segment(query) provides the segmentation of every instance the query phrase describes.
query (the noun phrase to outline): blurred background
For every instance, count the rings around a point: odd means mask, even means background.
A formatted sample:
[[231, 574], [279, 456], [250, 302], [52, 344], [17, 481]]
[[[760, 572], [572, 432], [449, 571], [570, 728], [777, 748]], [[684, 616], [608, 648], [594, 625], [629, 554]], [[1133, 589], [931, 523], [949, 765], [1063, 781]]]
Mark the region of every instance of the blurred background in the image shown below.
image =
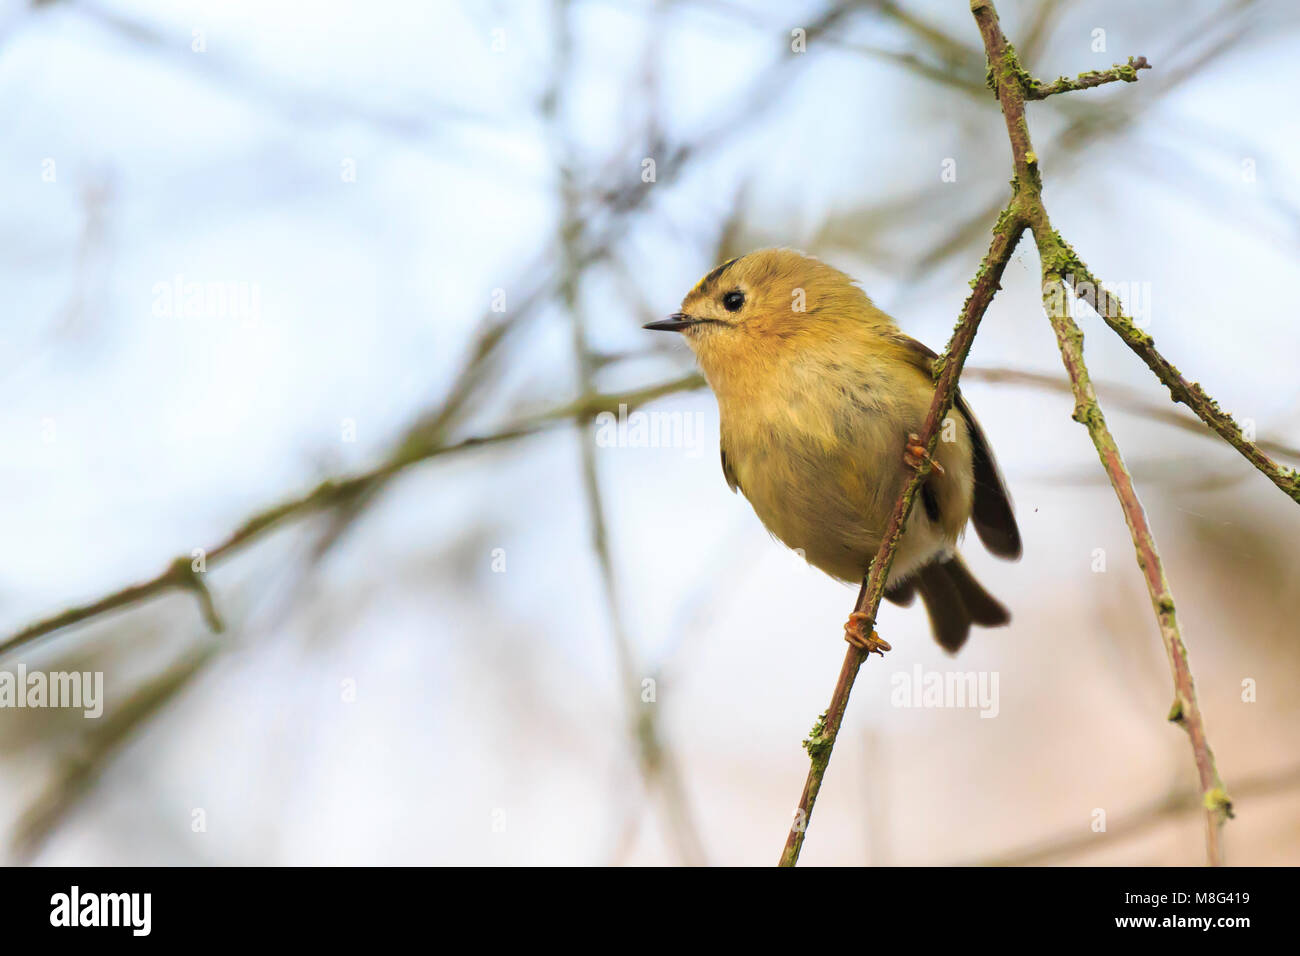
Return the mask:
[[[43, 864], [775, 864], [808, 766], [800, 742], [827, 703], [845, 650], [840, 631], [855, 596], [770, 539], [743, 499], [728, 492], [717, 461], [717, 413], [683, 342], [639, 327], [674, 310], [694, 281], [724, 259], [764, 245], [796, 246], [847, 271], [912, 335], [942, 350], [1007, 193], [1011, 154], [966, 3], [856, 2], [253, 3], [51, 2], [0, 4], [4, 318], [0, 320], [0, 669], [104, 672], [106, 711], [0, 710], [0, 859]], [[1122, 517], [1084, 429], [1075, 424], [1030, 245], [1022, 243], [976, 341], [963, 387], [999, 455], [1026, 539], [1024, 561], [994, 562], [970, 536], [966, 559], [1016, 618], [946, 658], [920, 609], [885, 606], [879, 626], [895, 651], [863, 667], [803, 853], [804, 864], [1198, 864], [1205, 852], [1187, 736], [1167, 721], [1172, 681]], [[1001, 22], [1028, 69], [1047, 80], [1147, 55], [1142, 79], [1029, 105], [1053, 222], [1181, 367], [1292, 465], [1300, 442], [1300, 330], [1291, 305], [1300, 277], [1300, 11], [1290, 2], [1000, 2]], [[1167, 561], [1212, 743], [1238, 812], [1224, 835], [1230, 864], [1300, 863], [1299, 509], [1159, 388], [1143, 365], [1090, 313], [1081, 315], [1092, 372]], [[915, 671], [997, 674], [998, 712], [893, 706], [891, 692]]]

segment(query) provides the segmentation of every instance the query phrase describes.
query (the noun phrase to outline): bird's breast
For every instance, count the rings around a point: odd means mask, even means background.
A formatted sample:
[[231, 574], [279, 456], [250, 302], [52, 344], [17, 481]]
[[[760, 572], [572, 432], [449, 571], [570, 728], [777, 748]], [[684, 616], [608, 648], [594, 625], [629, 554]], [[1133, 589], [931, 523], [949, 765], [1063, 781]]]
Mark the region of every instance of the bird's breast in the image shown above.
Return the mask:
[[825, 368], [818, 377], [796, 376], [744, 403], [719, 402], [724, 453], [740, 487], [764, 525], [787, 546], [803, 552], [810, 563], [844, 580], [856, 580], [878, 543], [901, 485], [900, 457], [904, 438], [902, 410], [886, 388], [874, 386], [868, 374], [849, 375], [837, 368]]

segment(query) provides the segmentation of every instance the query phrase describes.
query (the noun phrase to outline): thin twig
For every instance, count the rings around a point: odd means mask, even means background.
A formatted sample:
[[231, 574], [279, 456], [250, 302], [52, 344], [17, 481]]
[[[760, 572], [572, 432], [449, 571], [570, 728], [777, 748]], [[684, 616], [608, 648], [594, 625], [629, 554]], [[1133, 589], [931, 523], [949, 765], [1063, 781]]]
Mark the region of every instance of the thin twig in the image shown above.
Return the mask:
[[1168, 389], [1173, 400], [1186, 405], [1208, 426], [1221, 436], [1272, 482], [1294, 500], [1300, 504], [1300, 473], [1296, 469], [1280, 466], [1262, 450], [1258, 443], [1247, 438], [1231, 414], [1225, 412], [1196, 382], [1188, 382], [1179, 371], [1156, 350], [1153, 338], [1141, 329], [1126, 315], [1118, 298], [1103, 287], [1064, 241], [1060, 240], [1058, 271], [1080, 299], [1088, 303], [1098, 314], [1147, 365]]
[[[1168, 405], [1146, 399], [1136, 390], [1121, 383], [1102, 381], [1095, 383], [1100, 392], [1108, 396], [1107, 401], [1152, 420], [1207, 438], [1214, 438], [1215, 433], [1206, 429], [1201, 422]], [[1068, 392], [1072, 390], [1067, 380], [1044, 373], [1009, 368], [971, 367], [964, 372], [966, 378], [990, 383], [1016, 385]], [[1300, 460], [1300, 448], [1272, 438], [1257, 438], [1255, 443], [1260, 448], [1272, 454]]]
[[137, 729], [175, 701], [202, 672], [220, 648], [220, 643], [209, 641], [188, 650], [162, 673], [144, 682], [100, 721], [92, 721], [93, 726], [71, 755], [60, 765], [53, 780], [16, 824], [12, 840], [14, 854], [20, 862], [27, 862], [36, 854], [60, 821], [92, 787], [106, 765], [106, 757], [117, 752], [131, 739]]
[[[984, 866], [1025, 866], [1042, 865], [1048, 861], [1113, 846], [1118, 842], [1142, 835], [1164, 823], [1192, 811], [1204, 811], [1204, 802], [1199, 791], [1178, 790], [1114, 821], [1108, 821], [1105, 831], [1095, 832], [1090, 829], [1073, 826], [1068, 833], [989, 858], [970, 861], [963, 865]], [[1234, 785], [1234, 796], [1246, 802], [1276, 794], [1285, 793], [1300, 786], [1300, 765], [1286, 769], [1241, 780]]]
[[1126, 64], [1114, 66], [1106, 70], [1085, 72], [1072, 79], [1063, 76], [1049, 84], [1044, 84], [1033, 78], [1025, 90], [1025, 99], [1030, 100], [1041, 100], [1056, 94], [1093, 88], [1116, 81], [1131, 83], [1138, 81], [1138, 71], [1151, 68], [1146, 57], [1130, 57]]
[[[990, 246], [945, 353], [936, 364], [937, 378], [935, 393], [919, 437], [930, 454], [935, 450], [942, 421], [948, 415], [956, 393], [958, 380], [980, 321], [997, 291], [1004, 270], [1026, 225], [1013, 204], [999, 217]], [[805, 745], [809, 753], [811, 764], [780, 861], [781, 866], [795, 866], [857, 674], [865, 654], [850, 644], [827, 711], [819, 719]], [[854, 610], [875, 620], [897, 546], [918, 489], [930, 472], [927, 459], [915, 471], [896, 504], [878, 550], [868, 568]]]

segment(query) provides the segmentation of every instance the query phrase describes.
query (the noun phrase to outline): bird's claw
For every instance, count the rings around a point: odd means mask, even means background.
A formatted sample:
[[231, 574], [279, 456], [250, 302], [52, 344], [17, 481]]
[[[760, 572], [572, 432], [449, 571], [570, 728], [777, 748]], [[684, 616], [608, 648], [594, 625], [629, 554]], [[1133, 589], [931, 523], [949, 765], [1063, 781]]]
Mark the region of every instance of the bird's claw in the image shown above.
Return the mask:
[[879, 637], [873, 627], [873, 622], [870, 616], [862, 612], [854, 612], [850, 616], [845, 626], [845, 640], [853, 646], [867, 654], [876, 653], [883, 657], [884, 652], [891, 650], [891, 645]]
[[941, 464], [930, 455], [916, 433], [910, 433], [906, 442], [904, 458], [907, 464], [913, 468], [919, 470], [928, 462], [933, 471], [941, 475], [945, 473]]

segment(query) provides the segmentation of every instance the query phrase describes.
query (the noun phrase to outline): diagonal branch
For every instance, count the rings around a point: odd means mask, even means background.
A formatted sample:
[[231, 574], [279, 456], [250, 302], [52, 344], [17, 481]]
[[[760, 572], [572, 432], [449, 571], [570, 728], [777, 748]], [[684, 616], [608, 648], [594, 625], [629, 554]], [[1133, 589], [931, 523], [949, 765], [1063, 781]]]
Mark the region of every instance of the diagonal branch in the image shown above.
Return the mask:
[[[1086, 828], [1081, 835], [1078, 827], [1071, 826], [1068, 831], [1052, 838], [1002, 853], [990, 858], [967, 861], [958, 865], [977, 866], [1040, 866], [1054, 860], [1070, 865], [1074, 857], [1144, 834], [1187, 813], [1204, 809], [1203, 799], [1199, 791], [1176, 789], [1165, 796], [1121, 817], [1109, 819], [1103, 835]], [[1300, 787], [1300, 766], [1291, 766], [1274, 771], [1264, 772], [1238, 782], [1234, 787], [1234, 795], [1252, 801], [1279, 794], [1288, 794]]]
[[1083, 359], [1083, 333], [1070, 316], [1062, 277], [1051, 269], [1055, 240], [1050, 232], [1035, 231], [1043, 264], [1043, 298], [1071, 383], [1076, 402], [1072, 418], [1086, 426], [1123, 511], [1156, 616], [1173, 675], [1176, 697], [1169, 719], [1182, 725], [1191, 739], [1206, 814], [1208, 862], [1213, 866], [1223, 865], [1222, 824], [1232, 816], [1232, 804], [1219, 775], [1202, 720], [1186, 648], [1182, 640], [1172, 594], [1152, 531], [1128, 470], [1104, 418]]
[[[991, 244], [977, 274], [958, 323], [943, 357], [936, 363], [937, 379], [935, 393], [919, 437], [929, 454], [935, 450], [941, 424], [951, 409], [960, 375], [979, 324], [999, 287], [1002, 274], [1026, 225], [1014, 201], [998, 219]], [[779, 865], [794, 866], [798, 860], [807, 828], [830, 758], [856, 677], [865, 657], [862, 651], [851, 645], [847, 652], [828, 709], [819, 720], [805, 744], [812, 761]], [[895, 505], [878, 552], [872, 560], [855, 605], [855, 611], [875, 620], [896, 550], [916, 494], [929, 472], [928, 462], [916, 470]]]
[[[574, 419], [589, 419], [603, 412], [617, 413], [621, 407], [629, 410], [666, 395], [699, 387], [698, 376], [692, 374], [648, 387], [626, 391], [585, 396], [530, 417], [494, 433], [453, 442], [435, 441], [403, 445], [387, 460], [372, 469], [348, 477], [324, 481], [306, 493], [267, 508], [247, 518], [203, 556], [208, 566], [246, 547], [269, 532], [316, 513], [343, 506], [354, 500], [357, 493], [425, 461], [519, 439]], [[40, 620], [0, 640], [0, 657], [54, 633], [152, 599], [173, 590], [192, 590], [198, 596], [204, 617], [213, 630], [221, 630], [221, 623], [200, 571], [196, 571], [191, 556], [180, 556], [158, 575]]]
[[1097, 313], [1144, 362], [1168, 389], [1174, 402], [1187, 405], [1205, 424], [1216, 432], [1288, 496], [1300, 504], [1300, 471], [1279, 465], [1255, 441], [1248, 439], [1232, 415], [1222, 410], [1197, 382], [1188, 382], [1180, 372], [1157, 351], [1152, 337], [1141, 329], [1126, 315], [1118, 298], [1104, 288], [1064, 241], [1059, 241], [1062, 276], [1078, 297], [1089, 304]]
[[124, 747], [138, 729], [175, 702], [203, 672], [221, 647], [216, 641], [208, 641], [188, 650], [163, 672], [139, 685], [99, 721], [89, 721], [93, 726], [55, 773], [54, 778], [17, 822], [12, 839], [14, 852], [20, 862], [28, 863], [41, 848], [60, 822], [89, 792], [103, 771], [110, 757]]
[[[1214, 437], [1214, 433], [1203, 428], [1201, 423], [1169, 406], [1146, 398], [1136, 389], [1116, 382], [1103, 380], [1099, 383], [1101, 392], [1108, 394], [1108, 401], [1151, 420], [1209, 439]], [[964, 372], [966, 378], [986, 382], [1040, 388], [1047, 390], [1070, 392], [1070, 385], [1054, 375], [1022, 369], [990, 367], [971, 367]], [[1276, 439], [1263, 437], [1256, 440], [1257, 446], [1273, 455], [1300, 459], [1300, 448]]]

